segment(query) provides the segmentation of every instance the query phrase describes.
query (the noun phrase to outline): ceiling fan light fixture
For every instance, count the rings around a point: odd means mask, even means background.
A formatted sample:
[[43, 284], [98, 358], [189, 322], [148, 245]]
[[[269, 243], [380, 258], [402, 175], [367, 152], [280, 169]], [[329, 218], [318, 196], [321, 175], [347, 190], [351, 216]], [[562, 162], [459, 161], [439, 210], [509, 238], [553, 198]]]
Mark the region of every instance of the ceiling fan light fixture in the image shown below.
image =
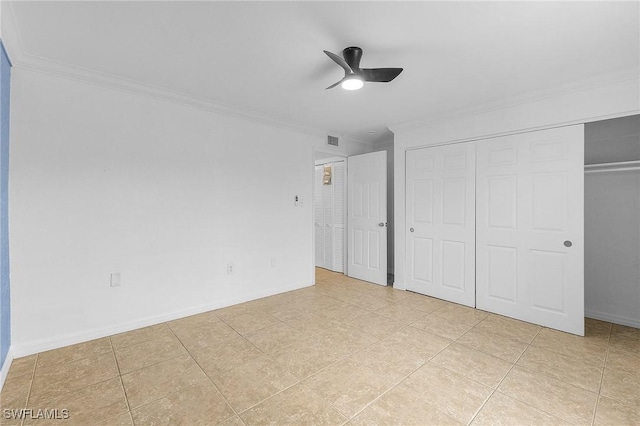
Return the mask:
[[347, 78], [341, 83], [341, 87], [346, 90], [357, 90], [363, 87], [364, 83], [362, 79], [359, 77], [354, 75], [354, 76]]

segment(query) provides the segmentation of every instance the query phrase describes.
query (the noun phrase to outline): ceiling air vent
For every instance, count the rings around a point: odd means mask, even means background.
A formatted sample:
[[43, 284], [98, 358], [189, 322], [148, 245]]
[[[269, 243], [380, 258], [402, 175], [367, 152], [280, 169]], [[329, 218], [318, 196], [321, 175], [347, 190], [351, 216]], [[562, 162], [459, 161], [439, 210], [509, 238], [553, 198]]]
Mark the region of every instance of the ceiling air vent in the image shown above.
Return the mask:
[[329, 145], [338, 146], [338, 137], [328, 135], [328, 143]]

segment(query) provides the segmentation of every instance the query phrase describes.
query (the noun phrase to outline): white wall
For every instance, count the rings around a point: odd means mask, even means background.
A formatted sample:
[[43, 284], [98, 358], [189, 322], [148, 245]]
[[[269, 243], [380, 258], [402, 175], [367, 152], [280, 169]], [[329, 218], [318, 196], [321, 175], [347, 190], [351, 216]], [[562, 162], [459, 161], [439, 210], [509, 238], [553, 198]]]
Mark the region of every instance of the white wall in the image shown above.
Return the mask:
[[629, 79], [578, 91], [568, 92], [557, 96], [534, 100], [523, 104], [454, 118], [428, 125], [397, 127], [390, 129], [394, 132], [395, 220], [395, 288], [405, 288], [406, 253], [405, 242], [405, 154], [407, 150], [418, 147], [486, 138], [506, 134], [570, 124], [583, 123], [616, 116], [636, 114], [640, 111], [640, 101], [638, 95], [640, 87], [638, 79]]
[[[322, 144], [320, 136], [316, 137], [110, 89], [16, 68], [13, 73], [10, 210], [13, 334], [13, 351], [19, 356], [308, 285], [313, 282], [312, 233], [312, 182], [313, 146]], [[111, 272], [121, 272], [121, 288], [108, 286]], [[235, 263], [235, 275], [226, 275], [227, 262]], [[294, 207], [294, 195], [300, 195], [303, 206]]]

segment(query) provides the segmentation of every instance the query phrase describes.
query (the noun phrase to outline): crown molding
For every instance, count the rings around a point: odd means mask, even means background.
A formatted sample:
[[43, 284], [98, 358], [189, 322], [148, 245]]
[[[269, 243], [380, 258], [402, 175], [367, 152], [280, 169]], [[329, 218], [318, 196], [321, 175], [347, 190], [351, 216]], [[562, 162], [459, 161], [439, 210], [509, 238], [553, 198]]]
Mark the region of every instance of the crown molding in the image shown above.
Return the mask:
[[564, 85], [536, 91], [527, 92], [523, 94], [476, 106], [447, 113], [434, 115], [422, 119], [388, 125], [393, 132], [416, 131], [440, 123], [511, 108], [547, 99], [551, 99], [572, 93], [576, 93], [627, 81], [640, 80], [640, 69], [636, 67], [632, 67], [569, 83]]

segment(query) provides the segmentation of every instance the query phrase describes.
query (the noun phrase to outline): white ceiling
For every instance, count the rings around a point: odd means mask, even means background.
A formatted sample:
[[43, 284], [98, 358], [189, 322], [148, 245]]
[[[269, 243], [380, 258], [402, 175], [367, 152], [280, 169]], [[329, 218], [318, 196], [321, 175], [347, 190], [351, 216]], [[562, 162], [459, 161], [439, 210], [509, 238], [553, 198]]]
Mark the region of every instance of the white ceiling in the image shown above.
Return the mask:
[[[300, 127], [374, 142], [385, 134], [386, 127], [427, 120], [491, 104], [496, 105], [570, 86], [583, 81], [596, 81], [616, 75], [638, 75], [640, 51], [639, 2], [211, 2], [46, 2], [11, 2], [9, 24], [3, 9], [3, 30], [9, 25], [16, 29], [20, 53], [17, 65], [55, 66], [132, 81]], [[361, 91], [323, 90], [343, 76], [343, 71], [322, 52], [323, 48], [340, 55], [342, 48], [353, 45], [363, 47], [362, 67], [404, 67], [404, 72], [392, 83], [367, 83]]]

